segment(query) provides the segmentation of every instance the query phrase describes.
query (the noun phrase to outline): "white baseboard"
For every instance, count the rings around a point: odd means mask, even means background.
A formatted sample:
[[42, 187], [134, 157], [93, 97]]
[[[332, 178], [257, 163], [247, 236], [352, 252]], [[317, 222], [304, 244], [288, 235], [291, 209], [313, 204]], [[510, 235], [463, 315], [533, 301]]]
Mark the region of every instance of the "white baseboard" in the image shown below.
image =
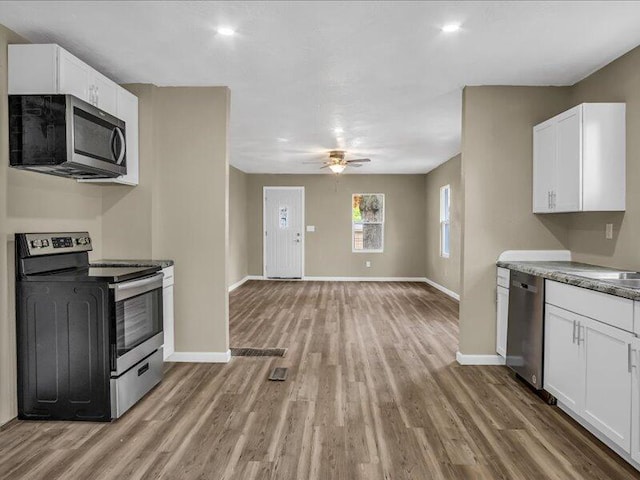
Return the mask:
[[236, 289], [242, 285], [247, 281], [249, 280], [249, 276], [245, 276], [245, 277], [238, 281], [228, 287], [228, 291], [230, 292]]
[[323, 281], [346, 282], [421, 282], [421, 283], [427, 280], [423, 277], [344, 277], [322, 276], [306, 276], [302, 279], [308, 281]]
[[202, 363], [228, 363], [231, 358], [231, 353], [229, 349], [225, 352], [175, 352], [166, 359], [167, 362], [179, 362]]
[[505, 365], [505, 358], [497, 354], [493, 355], [470, 355], [462, 354], [459, 350], [456, 354], [456, 358], [457, 362], [461, 365]]
[[431, 286], [444, 293], [454, 299], [460, 302], [460, 298], [459, 294], [425, 277], [424, 281]]

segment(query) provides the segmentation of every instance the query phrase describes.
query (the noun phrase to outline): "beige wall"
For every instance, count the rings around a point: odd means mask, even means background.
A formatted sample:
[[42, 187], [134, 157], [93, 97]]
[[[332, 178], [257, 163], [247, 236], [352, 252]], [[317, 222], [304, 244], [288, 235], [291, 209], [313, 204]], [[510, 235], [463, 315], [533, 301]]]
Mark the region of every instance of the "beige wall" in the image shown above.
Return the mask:
[[[640, 47], [626, 54], [574, 86], [571, 92], [571, 106], [586, 102], [626, 102], [626, 146], [627, 150], [626, 181], [626, 211], [622, 213], [586, 213], [566, 215], [564, 220], [569, 227], [569, 248], [573, 251], [575, 260], [626, 269], [640, 270], [640, 264], [640, 180]], [[605, 240], [605, 223], [614, 223], [614, 240]]]
[[[457, 155], [426, 175], [426, 263], [426, 277], [435, 282], [454, 292], [459, 293], [461, 241], [461, 219], [462, 205], [461, 176], [461, 155]], [[450, 233], [450, 254], [448, 258], [443, 258], [440, 254], [440, 187], [450, 185], [451, 190]]]
[[177, 352], [225, 352], [228, 348], [227, 257], [228, 242], [227, 237], [228, 168], [227, 147], [229, 92], [226, 87], [157, 87], [146, 83], [127, 86], [139, 99], [140, 159], [140, 182], [135, 188], [123, 186], [103, 186], [103, 255], [110, 258], [166, 258], [175, 260], [174, 312], [175, 316], [175, 348]]
[[[39, 231], [89, 231], [92, 237], [100, 239], [102, 232], [101, 223], [102, 201], [101, 186], [80, 184], [72, 180], [8, 168], [7, 91], [7, 43], [24, 43], [22, 38], [0, 25], [0, 239], [0, 334], [0, 424], [5, 423], [17, 414], [16, 391], [16, 377], [14, 277], [14, 245], [13, 236], [14, 232]], [[99, 241], [91, 258], [98, 258], [102, 254]]]
[[102, 185], [102, 212], [103, 216], [102, 231], [102, 251], [104, 258], [115, 259], [152, 259], [152, 217], [153, 189], [155, 174], [154, 150], [155, 146], [154, 131], [154, 97], [157, 87], [149, 84], [125, 85], [125, 87], [138, 97], [139, 107], [139, 183], [136, 187], [113, 185]]
[[[262, 198], [263, 186], [305, 186], [305, 224], [317, 227], [315, 232], [306, 233], [305, 276], [362, 276], [385, 277], [424, 277], [425, 256], [424, 239], [425, 220], [424, 175], [358, 175], [348, 174], [337, 177], [333, 175], [262, 175], [250, 174], [248, 178], [249, 269], [250, 275], [262, 275]], [[384, 253], [351, 253], [351, 197], [352, 193], [384, 193], [386, 204], [385, 242]], [[367, 260], [372, 261], [370, 269], [364, 266]]]
[[153, 202], [152, 255], [156, 258], [170, 258], [175, 260], [175, 348], [177, 352], [225, 352], [228, 348], [228, 308], [227, 277], [228, 239], [228, 177], [229, 171], [227, 145], [230, 89], [224, 87], [158, 87], [154, 94], [154, 130], [156, 167]]
[[248, 208], [247, 195], [248, 174], [230, 166], [229, 183], [229, 271], [228, 284], [232, 285], [249, 275], [248, 248], [248, 225], [247, 212]]
[[462, 179], [464, 191], [463, 212], [461, 295], [459, 350], [465, 354], [495, 354], [495, 316], [496, 260], [501, 251], [515, 249], [555, 249], [567, 247], [568, 231], [565, 221], [559, 216], [533, 215], [532, 210], [532, 126], [568, 108], [569, 104], [569, 88], [562, 87], [466, 87], [463, 96], [462, 153]]

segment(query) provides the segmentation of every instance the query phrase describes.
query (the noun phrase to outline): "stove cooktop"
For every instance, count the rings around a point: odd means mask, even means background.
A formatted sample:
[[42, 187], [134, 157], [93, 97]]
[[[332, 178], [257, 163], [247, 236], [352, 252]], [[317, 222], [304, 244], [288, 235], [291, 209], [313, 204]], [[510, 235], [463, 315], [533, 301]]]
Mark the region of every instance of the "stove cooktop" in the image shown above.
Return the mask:
[[39, 281], [43, 281], [47, 280], [56, 281], [93, 282], [102, 282], [117, 283], [144, 277], [152, 275], [161, 270], [161, 266], [134, 267], [126, 266], [121, 267], [93, 267], [64, 270], [28, 275], [26, 280]]

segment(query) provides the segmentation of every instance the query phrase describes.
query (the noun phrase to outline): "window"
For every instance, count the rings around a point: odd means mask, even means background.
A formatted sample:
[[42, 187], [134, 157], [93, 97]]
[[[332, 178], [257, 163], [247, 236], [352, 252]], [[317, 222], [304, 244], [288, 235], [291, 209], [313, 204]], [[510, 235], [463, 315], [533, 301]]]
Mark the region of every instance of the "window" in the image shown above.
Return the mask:
[[383, 252], [384, 244], [384, 194], [352, 194], [352, 252]]
[[451, 192], [450, 185], [446, 185], [440, 188], [440, 256], [444, 258], [448, 258], [450, 254], [450, 210]]

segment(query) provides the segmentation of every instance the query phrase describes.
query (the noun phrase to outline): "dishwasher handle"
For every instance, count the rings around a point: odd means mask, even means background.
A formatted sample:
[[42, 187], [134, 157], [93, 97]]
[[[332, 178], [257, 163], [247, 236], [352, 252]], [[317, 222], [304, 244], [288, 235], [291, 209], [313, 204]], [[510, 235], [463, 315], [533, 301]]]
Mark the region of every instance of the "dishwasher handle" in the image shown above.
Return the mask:
[[512, 282], [512, 286], [522, 289], [534, 294], [538, 292], [538, 288], [536, 286], [525, 283], [515, 280], [513, 281]]

